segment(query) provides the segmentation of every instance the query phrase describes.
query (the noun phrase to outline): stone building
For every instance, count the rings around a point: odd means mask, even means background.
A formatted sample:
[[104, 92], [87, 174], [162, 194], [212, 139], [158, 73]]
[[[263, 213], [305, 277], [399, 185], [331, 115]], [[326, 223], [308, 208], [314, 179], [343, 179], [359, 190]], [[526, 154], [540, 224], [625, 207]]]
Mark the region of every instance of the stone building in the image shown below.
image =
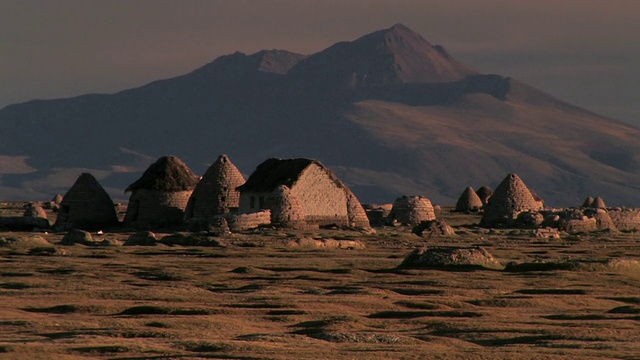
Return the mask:
[[476, 193], [482, 202], [484, 207], [488, 202], [488, 199], [492, 196], [493, 192], [493, 191], [490, 187], [486, 186], [483, 186], [476, 190]]
[[143, 173], [142, 177], [130, 185], [125, 191], [131, 193], [124, 221], [127, 225], [147, 227], [165, 227], [177, 225], [183, 222], [185, 208], [191, 194], [198, 183], [199, 179], [183, 161], [177, 157], [172, 155], [162, 157], [155, 162]]
[[230, 160], [228, 156], [223, 154], [219, 156], [215, 162], [210, 166], [198, 183], [190, 197], [185, 212], [185, 220], [196, 219], [206, 219], [216, 215], [232, 212], [238, 212], [240, 193], [236, 188], [245, 183], [245, 179], [236, 166]]
[[531, 191], [520, 178], [517, 174], [513, 173], [508, 175], [498, 186], [489, 200], [484, 212], [481, 222], [481, 226], [493, 226], [500, 225], [511, 226], [515, 221], [519, 213], [529, 210], [537, 210], [542, 208], [542, 200], [536, 200]]
[[[250, 213], [265, 209], [270, 209], [272, 214], [272, 221], [276, 222], [288, 219], [296, 226], [300, 226], [300, 222], [303, 218], [305, 226], [320, 226], [334, 224], [340, 226], [350, 226], [358, 228], [371, 228], [365, 212], [358, 200], [342, 181], [337, 178], [332, 172], [319, 162], [315, 160], [301, 158], [295, 159], [277, 159], [271, 158], [259, 165], [244, 185], [238, 187], [240, 194], [240, 213]], [[282, 205], [290, 207], [280, 209]]]
[[392, 209], [388, 217], [392, 221], [394, 220], [403, 225], [415, 226], [424, 221], [436, 220], [435, 212], [431, 202], [427, 197], [415, 195], [417, 196], [403, 196], [398, 198], [394, 201]]
[[474, 211], [478, 211], [483, 205], [482, 201], [473, 188], [469, 185], [462, 193], [458, 199], [455, 207], [455, 211], [457, 212]]
[[56, 221], [54, 228], [58, 230], [68, 230], [73, 228], [94, 229], [112, 226], [118, 224], [118, 221], [113, 201], [106, 191], [90, 173], [82, 173], [73, 185], [62, 198], [58, 212]]

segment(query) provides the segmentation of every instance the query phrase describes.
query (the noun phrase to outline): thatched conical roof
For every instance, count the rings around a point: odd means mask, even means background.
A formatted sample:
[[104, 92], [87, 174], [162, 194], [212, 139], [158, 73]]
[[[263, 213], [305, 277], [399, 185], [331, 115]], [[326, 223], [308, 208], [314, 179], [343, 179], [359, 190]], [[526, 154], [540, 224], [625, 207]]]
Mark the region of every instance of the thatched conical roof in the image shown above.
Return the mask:
[[285, 185], [278, 185], [267, 198], [265, 202], [265, 207], [271, 210], [271, 222], [284, 227], [295, 228], [304, 228], [306, 224], [305, 221], [304, 211], [296, 196], [291, 193], [291, 189]]
[[455, 211], [459, 212], [470, 211], [476, 211], [483, 206], [483, 202], [470, 185], [463, 191], [458, 200], [456, 204]]
[[398, 198], [394, 201], [392, 209], [389, 215], [389, 218], [394, 219], [400, 223], [406, 225], [415, 226], [426, 220], [435, 220], [436, 218], [434, 209], [430, 200], [425, 197], [415, 195], [417, 196], [403, 196]]
[[492, 196], [493, 192], [493, 191], [490, 187], [486, 186], [481, 186], [476, 192], [476, 193], [484, 205], [486, 205], [488, 201], [488, 199]]
[[195, 188], [190, 198], [185, 212], [188, 218], [208, 218], [218, 214], [228, 213], [233, 209], [238, 209], [240, 194], [236, 188], [245, 183], [245, 179], [239, 170], [231, 161], [227, 155], [221, 154], [217, 159], [207, 170]]
[[141, 189], [162, 191], [165, 192], [171, 192], [193, 190], [198, 183], [199, 179], [183, 161], [176, 156], [170, 155], [160, 158], [147, 169], [139, 179], [127, 187], [126, 192], [130, 192]]
[[55, 227], [62, 230], [75, 227], [94, 228], [113, 225], [118, 222], [114, 204], [110, 196], [98, 182], [92, 174], [88, 173], [82, 173], [73, 185], [64, 196], [61, 202]]
[[489, 200], [481, 221], [482, 226], [507, 225], [511, 225], [520, 212], [528, 210], [538, 210], [541, 206], [541, 201], [537, 201], [534, 197], [531, 191], [520, 178], [517, 174], [511, 173], [501, 182]]

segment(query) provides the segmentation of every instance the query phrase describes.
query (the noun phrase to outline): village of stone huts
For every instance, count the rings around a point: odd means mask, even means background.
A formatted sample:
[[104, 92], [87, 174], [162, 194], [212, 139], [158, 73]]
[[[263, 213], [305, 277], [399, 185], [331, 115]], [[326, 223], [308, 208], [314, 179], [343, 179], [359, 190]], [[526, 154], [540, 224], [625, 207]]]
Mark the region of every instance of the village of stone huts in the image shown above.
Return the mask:
[[[0, 216], [0, 226], [10, 230], [67, 232], [60, 244], [114, 245], [107, 241], [94, 241], [92, 234], [114, 231], [132, 232], [122, 245], [207, 245], [212, 239], [231, 236], [235, 233], [248, 233], [273, 229], [303, 230], [308, 229], [339, 229], [371, 235], [377, 233], [375, 229], [408, 226], [415, 235], [426, 238], [453, 237], [464, 231], [453, 227], [445, 220], [437, 218], [436, 213], [444, 210], [422, 195], [404, 195], [387, 204], [361, 204], [349, 187], [329, 169], [317, 160], [301, 158], [287, 159], [268, 158], [246, 179], [228, 156], [223, 154], [199, 178], [180, 158], [171, 155], [162, 157], [148, 167], [141, 177], [126, 188], [125, 192], [130, 194], [128, 204], [116, 204], [91, 173], [82, 173], [64, 196], [59, 194], [48, 202], [26, 204], [23, 216]], [[576, 234], [603, 231], [640, 231], [640, 209], [608, 208], [601, 197], [587, 197], [581, 206], [565, 208], [546, 208], [543, 200], [514, 172], [506, 176], [495, 189], [483, 186], [475, 190], [470, 186], [463, 190], [456, 204], [448, 213], [474, 214], [480, 219], [476, 226], [490, 232], [496, 229], [511, 228], [529, 232], [532, 237], [547, 239], [558, 238], [563, 234]], [[474, 247], [470, 256], [448, 255], [469, 261], [475, 256], [485, 260], [491, 256]], [[54, 222], [47, 215], [47, 211], [57, 215]], [[158, 239], [155, 232], [171, 233]], [[415, 252], [406, 258], [415, 259]], [[434, 246], [433, 251], [445, 251]]]

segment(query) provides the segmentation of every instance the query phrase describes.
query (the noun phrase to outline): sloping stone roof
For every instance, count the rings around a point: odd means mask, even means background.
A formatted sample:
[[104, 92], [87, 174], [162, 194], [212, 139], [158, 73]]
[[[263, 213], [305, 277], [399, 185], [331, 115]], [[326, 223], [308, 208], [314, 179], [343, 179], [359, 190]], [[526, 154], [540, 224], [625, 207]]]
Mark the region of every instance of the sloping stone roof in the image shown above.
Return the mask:
[[245, 183], [245, 178], [238, 169], [231, 161], [226, 154], [221, 154], [217, 159], [207, 170], [195, 188], [190, 198], [185, 212], [195, 218], [203, 218], [210, 217], [217, 214], [227, 213], [232, 208], [238, 208], [240, 195], [236, 188]]
[[481, 225], [485, 226], [504, 225], [511, 225], [517, 217], [520, 212], [528, 210], [538, 210], [541, 206], [541, 201], [537, 201], [530, 190], [516, 173], [511, 173], [506, 176], [496, 189], [492, 196], [490, 197], [481, 221]]
[[483, 202], [470, 185], [463, 191], [458, 200], [456, 204], [455, 211], [470, 211], [477, 210], [483, 206]]

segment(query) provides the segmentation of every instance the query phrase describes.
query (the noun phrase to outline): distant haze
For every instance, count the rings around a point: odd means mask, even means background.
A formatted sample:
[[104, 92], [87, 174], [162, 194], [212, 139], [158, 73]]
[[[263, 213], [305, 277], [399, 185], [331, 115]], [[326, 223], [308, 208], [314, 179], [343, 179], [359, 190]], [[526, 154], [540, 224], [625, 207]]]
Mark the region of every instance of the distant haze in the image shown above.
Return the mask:
[[240, 51], [247, 53], [276, 48], [309, 54], [342, 40], [356, 38], [362, 34], [398, 23], [406, 24], [433, 43], [443, 44], [452, 55], [486, 73], [496, 72], [522, 80], [565, 100], [598, 113], [640, 126], [640, 35], [637, 29], [640, 1], [550, 0], [521, 1], [503, 0], [327, 1], [185, 1], [143, 0], [131, 1], [59, 0], [55, 1], [3, 0], [0, 4], [0, 107], [37, 98], [60, 98], [95, 92], [110, 93], [145, 84], [151, 81], [186, 73], [222, 55]]

